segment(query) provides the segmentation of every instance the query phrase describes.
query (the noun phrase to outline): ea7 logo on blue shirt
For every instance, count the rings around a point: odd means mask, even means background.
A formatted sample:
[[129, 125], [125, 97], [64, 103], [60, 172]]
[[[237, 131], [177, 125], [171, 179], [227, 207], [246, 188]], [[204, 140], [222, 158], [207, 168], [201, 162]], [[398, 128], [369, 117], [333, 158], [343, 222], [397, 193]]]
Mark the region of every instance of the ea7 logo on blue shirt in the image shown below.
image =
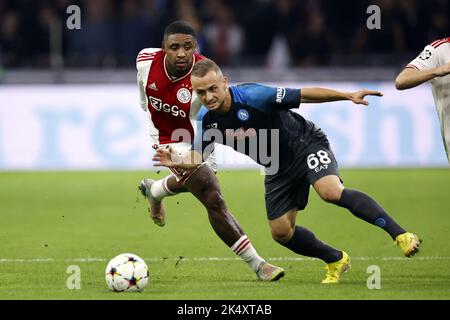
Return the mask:
[[278, 103], [282, 103], [282, 101], [284, 98], [286, 93], [286, 89], [282, 87], [277, 87], [276, 94], [276, 102]]
[[247, 121], [249, 118], [249, 114], [247, 110], [243, 109], [239, 109], [237, 112], [237, 117], [242, 121]]

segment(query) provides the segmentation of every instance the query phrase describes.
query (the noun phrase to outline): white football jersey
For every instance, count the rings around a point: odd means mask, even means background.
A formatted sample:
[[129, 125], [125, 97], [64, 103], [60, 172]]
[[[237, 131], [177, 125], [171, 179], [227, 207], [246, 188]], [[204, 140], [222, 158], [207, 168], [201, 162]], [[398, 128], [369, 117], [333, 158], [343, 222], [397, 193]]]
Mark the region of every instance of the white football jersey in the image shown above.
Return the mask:
[[[442, 77], [437, 77], [429, 81], [432, 87], [432, 92], [440, 122], [442, 135], [446, 149], [447, 157], [450, 163], [450, 74]], [[423, 51], [412, 61], [406, 66], [418, 70], [432, 69], [446, 64], [450, 62], [450, 37], [435, 41], [425, 47]]]

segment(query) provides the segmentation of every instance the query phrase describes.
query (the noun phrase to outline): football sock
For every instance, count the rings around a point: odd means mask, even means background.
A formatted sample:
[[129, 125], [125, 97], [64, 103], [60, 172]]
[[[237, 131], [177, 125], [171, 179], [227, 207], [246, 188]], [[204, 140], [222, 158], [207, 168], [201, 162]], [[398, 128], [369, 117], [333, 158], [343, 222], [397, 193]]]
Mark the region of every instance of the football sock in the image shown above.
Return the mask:
[[160, 201], [165, 197], [175, 195], [176, 193], [170, 190], [167, 186], [167, 179], [171, 176], [166, 176], [165, 178], [155, 181], [152, 185], [151, 190], [150, 190], [154, 198]]
[[385, 210], [381, 207], [369, 196], [359, 191], [347, 189], [344, 189], [340, 200], [336, 204], [349, 210], [352, 214], [361, 219], [385, 230], [394, 240], [398, 235], [407, 232], [402, 228], [387, 214]]
[[232, 251], [245, 261], [255, 273], [256, 271], [257, 273], [260, 263], [266, 261], [260, 257], [246, 235], [244, 235], [234, 244], [231, 247]]
[[342, 251], [337, 250], [331, 247], [317, 239], [313, 233], [307, 229], [300, 226], [296, 226], [294, 234], [292, 238], [286, 243], [281, 243], [281, 244], [294, 252], [305, 256], [318, 258], [328, 263], [336, 262], [342, 258]]

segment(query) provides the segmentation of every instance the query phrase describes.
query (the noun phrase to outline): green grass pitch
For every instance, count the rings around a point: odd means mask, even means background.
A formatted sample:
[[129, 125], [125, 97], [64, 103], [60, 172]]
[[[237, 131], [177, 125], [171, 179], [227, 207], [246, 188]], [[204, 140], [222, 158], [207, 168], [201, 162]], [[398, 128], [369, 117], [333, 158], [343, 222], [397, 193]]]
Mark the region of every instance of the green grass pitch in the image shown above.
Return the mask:
[[[326, 286], [319, 284], [325, 272], [323, 262], [311, 259], [303, 259], [273, 241], [267, 223], [264, 206], [263, 177], [256, 171], [221, 171], [218, 175], [224, 195], [230, 209], [237, 218], [259, 252], [266, 259], [285, 268], [286, 276], [278, 282], [268, 283], [259, 282], [246, 264], [238, 260], [214, 233], [209, 224], [204, 208], [188, 193], [165, 200], [168, 216], [167, 225], [162, 228], [154, 225], [148, 216], [146, 200], [138, 196], [137, 183], [145, 176], [162, 177], [164, 173], [126, 172], [0, 172], [0, 299], [233, 299], [450, 299], [450, 169], [370, 170], [342, 170], [342, 177], [347, 187], [364, 191], [372, 196], [404, 227], [419, 234], [424, 241], [419, 254], [413, 259], [403, 258], [400, 251], [383, 231], [354, 217], [345, 209], [322, 202], [312, 190], [308, 208], [298, 214], [297, 223], [312, 229], [320, 239], [336, 247], [346, 250], [352, 258], [352, 268], [337, 285]], [[113, 293], [108, 290], [104, 278], [105, 267], [109, 259], [123, 252], [135, 253], [146, 260], [150, 270], [150, 283], [143, 293]], [[81, 289], [69, 290], [65, 284], [70, 275], [66, 269], [71, 265], [78, 265], [81, 271]], [[381, 273], [381, 289], [367, 289], [367, 279], [372, 275], [366, 271], [370, 265], [379, 266]]]

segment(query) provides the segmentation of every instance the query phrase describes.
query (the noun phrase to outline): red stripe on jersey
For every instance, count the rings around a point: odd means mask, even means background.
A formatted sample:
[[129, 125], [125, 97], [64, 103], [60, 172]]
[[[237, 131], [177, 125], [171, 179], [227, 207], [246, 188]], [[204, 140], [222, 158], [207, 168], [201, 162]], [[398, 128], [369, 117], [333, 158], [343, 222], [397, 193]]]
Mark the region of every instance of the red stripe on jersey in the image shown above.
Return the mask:
[[443, 39], [438, 39], [440, 40], [436, 40], [429, 44], [432, 46], [433, 46], [438, 42], [442, 40]]
[[443, 43], [449, 42], [450, 40], [450, 38], [442, 38], [444, 39], [440, 39], [435, 41], [430, 44], [432, 46], [435, 48], [436, 48], [442, 44]]
[[145, 54], [141, 54], [136, 58], [150, 57], [154, 57], [154, 54], [147, 54], [149, 55]]
[[153, 53], [145, 54], [147, 53], [141, 53], [143, 54], [139, 54], [137, 57], [137, 59], [142, 58], [150, 58], [155, 56], [155, 54]]
[[420, 71], [417, 67], [411, 64], [409, 64], [404, 68], [412, 68], [417, 70]]
[[446, 39], [440, 42], [433, 47], [436, 48], [437, 48], [443, 44], [448, 43], [450, 42], [450, 38], [446, 38]]
[[431, 45], [435, 48], [436, 48], [442, 43], [446, 41], [441, 41], [443, 40], [437, 42], [433, 45]]
[[137, 59], [144, 58], [153, 58], [156, 56], [153, 54], [147, 54], [149, 55], [145, 54], [139, 54], [137, 57]]
[[153, 58], [139, 58], [135, 61], [139, 62], [144, 61], [153, 60]]
[[154, 56], [154, 54], [139, 54], [138, 57], [147, 57]]

